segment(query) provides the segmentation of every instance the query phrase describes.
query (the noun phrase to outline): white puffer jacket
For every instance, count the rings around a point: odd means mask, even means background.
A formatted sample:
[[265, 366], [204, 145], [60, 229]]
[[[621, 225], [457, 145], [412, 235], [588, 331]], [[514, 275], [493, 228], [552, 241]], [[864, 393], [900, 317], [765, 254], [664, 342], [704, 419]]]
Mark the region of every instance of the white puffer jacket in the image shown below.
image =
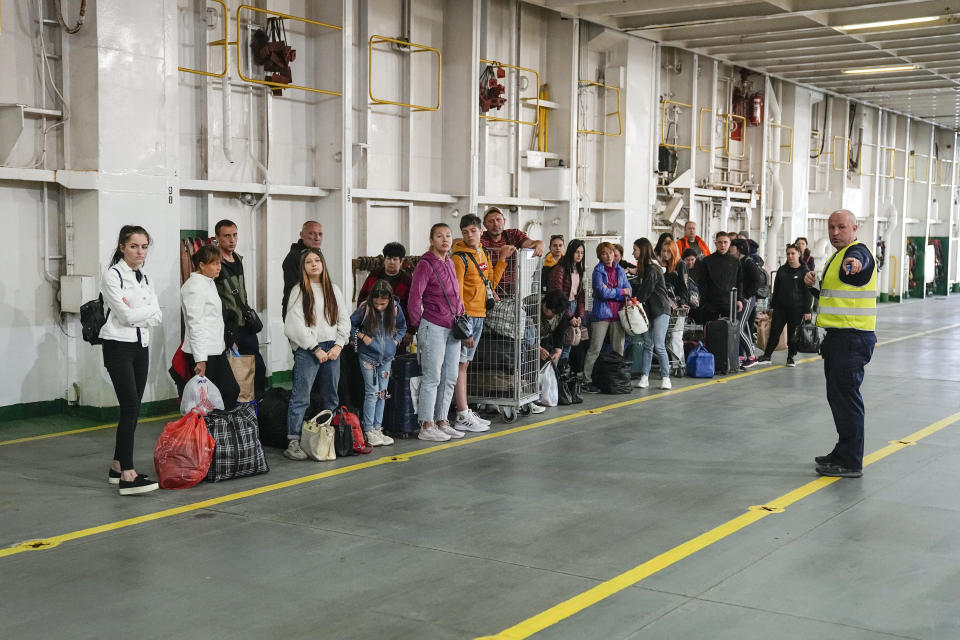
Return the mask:
[[142, 346], [149, 346], [149, 327], [161, 324], [162, 316], [157, 297], [146, 274], [141, 271], [141, 282], [137, 281], [136, 272], [124, 260], [120, 260], [117, 264], [107, 268], [101, 276], [101, 291], [107, 316], [106, 322], [100, 330], [99, 337], [103, 340], [135, 343], [139, 341]]
[[192, 354], [196, 362], [206, 362], [209, 356], [221, 355], [225, 349], [222, 304], [214, 280], [194, 271], [181, 289], [181, 303], [184, 319], [185, 331], [182, 349], [185, 353]]

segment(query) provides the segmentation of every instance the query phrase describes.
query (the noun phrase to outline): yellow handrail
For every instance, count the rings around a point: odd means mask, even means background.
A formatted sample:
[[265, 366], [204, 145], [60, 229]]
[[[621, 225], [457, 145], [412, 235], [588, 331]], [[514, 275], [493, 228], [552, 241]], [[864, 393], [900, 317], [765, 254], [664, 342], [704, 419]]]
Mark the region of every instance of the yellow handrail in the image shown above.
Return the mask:
[[[792, 164], [793, 142], [793, 127], [774, 122], [770, 122], [771, 131], [775, 128], [789, 131], [789, 142], [785, 145], [781, 143], [777, 150], [777, 157], [774, 159], [768, 159], [767, 162], [774, 164]], [[788, 157], [785, 161], [781, 157], [783, 148], [788, 149]]]
[[[929, 181], [930, 175], [930, 169], [929, 164], [930, 156], [922, 154], [915, 153], [913, 154], [908, 154], [907, 171], [908, 181], [915, 183], [924, 183]], [[918, 180], [916, 174], [917, 165], [916, 158], [925, 158], [929, 162], [925, 163], [927, 166], [926, 174], [922, 180]]]
[[228, 69], [228, 39], [229, 15], [227, 6], [224, 0], [210, 0], [221, 5], [223, 9], [221, 19], [223, 23], [223, 36], [221, 40], [208, 43], [208, 46], [223, 46], [223, 69], [220, 73], [216, 73], [178, 66], [178, 71], [213, 77], [225, 77]]
[[[728, 113], [718, 115], [725, 118], [724, 147], [724, 151], [729, 158], [734, 159], [741, 159], [745, 157], [746, 151], [746, 146], [745, 139], [747, 122], [745, 117]], [[731, 124], [732, 120], [740, 120], [741, 141], [740, 155], [732, 155], [730, 151], [730, 140], [731, 142], [730, 132], [732, 131]]]
[[236, 44], [238, 77], [245, 82], [283, 89], [287, 88], [296, 89], [329, 95], [341, 96], [343, 92], [321, 89], [293, 84], [286, 84], [246, 77], [243, 73], [243, 50], [240, 37], [241, 27], [241, 12], [246, 9], [255, 12], [267, 14], [285, 19], [289, 19], [338, 31], [342, 31], [341, 27], [309, 19], [247, 5], [240, 5], [236, 11], [237, 32]]
[[[832, 156], [831, 161], [831, 166], [833, 170], [840, 171], [845, 171], [848, 164], [850, 151], [850, 141], [847, 137], [834, 135], [832, 138], [830, 155]], [[838, 139], [847, 142], [843, 150], [841, 165], [837, 167], [837, 157], [836, 146]]]
[[[713, 112], [712, 108], [706, 107], [700, 107], [698, 114], [698, 121], [697, 150], [701, 152], [712, 152], [719, 149], [725, 149], [726, 145], [714, 147], [703, 145], [702, 137], [703, 129], [702, 118], [705, 112]], [[726, 130], [727, 122], [725, 118], [723, 121], [724, 125], [725, 134], [726, 136]], [[715, 117], [718, 118], [722, 117], [722, 114]], [[712, 119], [712, 125], [716, 122]]]
[[[887, 165], [890, 173], [881, 173], [881, 177], [891, 179], [895, 178], [895, 148], [893, 147], [881, 146], [881, 154], [889, 151], [889, 157], [887, 160]], [[877, 171], [880, 172], [882, 165], [877, 167]]]
[[[376, 104], [386, 104], [410, 108], [416, 111], [439, 111], [441, 102], [441, 79], [442, 55], [439, 49], [432, 47], [385, 36], [377, 35], [372, 35], [369, 40], [368, 49], [368, 94], [371, 101]], [[392, 43], [414, 48], [407, 53], [432, 52], [437, 55], [437, 87], [436, 104], [432, 106], [405, 103], [376, 98], [373, 93], [373, 67], [372, 62], [374, 45], [385, 42]]]
[[866, 148], [876, 149], [878, 145], [870, 143], [863, 143], [861, 140], [860, 145], [860, 152], [858, 162], [858, 172], [860, 176], [869, 177], [873, 177], [877, 175], [879, 168], [875, 167], [873, 173], [864, 173], [863, 170], [864, 161], [863, 163], [864, 154], [863, 149]]
[[692, 109], [694, 105], [686, 103], [683, 103], [671, 100], [663, 100], [661, 103], [661, 122], [660, 135], [661, 133], [660, 145], [671, 148], [686, 149], [691, 149], [691, 146], [687, 145], [673, 144], [667, 142], [665, 137], [666, 131], [666, 105], [671, 104], [681, 107]]
[[[816, 153], [816, 158], [811, 157], [810, 159], [815, 161], [815, 165], [818, 166], [820, 165], [821, 151], [821, 145], [823, 138], [823, 134], [819, 131], [814, 130], [810, 132], [811, 137], [816, 136], [816, 141], [814, 145], [814, 149]], [[809, 149], [808, 154], [809, 156]]]
[[582, 129], [577, 130], [577, 134], [593, 134], [614, 137], [618, 137], [622, 135], [622, 118], [621, 93], [619, 88], [597, 82], [586, 80], [579, 80], [579, 84], [584, 85], [596, 86], [608, 90], [616, 91], [617, 101], [617, 108], [615, 112], [606, 113], [605, 118], [613, 115], [617, 115], [618, 126], [618, 130], [616, 134], [605, 131]]
[[499, 67], [513, 69], [518, 72], [526, 72], [531, 73], [535, 76], [536, 82], [535, 94], [536, 98], [536, 109], [535, 107], [536, 119], [533, 121], [528, 121], [506, 118], [480, 113], [479, 117], [487, 119], [491, 121], [506, 122], [517, 124], [533, 126], [538, 126], [540, 119], [540, 78], [539, 74], [536, 70], [532, 69], [485, 59], [480, 59], [479, 63]]

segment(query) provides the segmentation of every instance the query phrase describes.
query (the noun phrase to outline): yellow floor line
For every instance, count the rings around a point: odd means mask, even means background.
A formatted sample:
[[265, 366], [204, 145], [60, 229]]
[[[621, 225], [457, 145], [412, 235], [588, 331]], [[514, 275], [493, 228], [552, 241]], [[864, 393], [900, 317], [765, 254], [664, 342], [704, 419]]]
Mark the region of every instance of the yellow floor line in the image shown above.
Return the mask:
[[[0, 441], [0, 446], [17, 444], [59, 437], [108, 429], [117, 427], [117, 422], [89, 427], [74, 429], [51, 433]], [[179, 418], [181, 414], [177, 413], [148, 418], [139, 420], [139, 424], [144, 424], [164, 420]]]
[[[413, 458], [461, 447], [576, 419], [700, 389], [717, 384], [722, 384], [756, 375], [780, 370], [780, 367], [759, 369], [707, 381], [633, 399], [581, 411], [462, 440], [452, 441], [418, 450], [380, 458], [331, 470], [292, 479], [185, 505], [50, 537], [22, 542], [0, 550], [0, 559], [28, 551], [49, 549], [66, 542], [174, 516], [279, 490], [382, 465], [407, 461]], [[960, 323], [916, 334], [915, 337], [958, 327]], [[817, 356], [799, 361], [800, 363], [820, 360]]]
[[[763, 505], [751, 506], [748, 511], [625, 572], [494, 635], [480, 637], [475, 640], [522, 640], [542, 631], [583, 610], [629, 587], [758, 521], [774, 513], [780, 513], [791, 505], [840, 480], [833, 477], [820, 477]], [[874, 463], [943, 429], [960, 420], [960, 411], [917, 431], [870, 454], [864, 458], [864, 467]]]

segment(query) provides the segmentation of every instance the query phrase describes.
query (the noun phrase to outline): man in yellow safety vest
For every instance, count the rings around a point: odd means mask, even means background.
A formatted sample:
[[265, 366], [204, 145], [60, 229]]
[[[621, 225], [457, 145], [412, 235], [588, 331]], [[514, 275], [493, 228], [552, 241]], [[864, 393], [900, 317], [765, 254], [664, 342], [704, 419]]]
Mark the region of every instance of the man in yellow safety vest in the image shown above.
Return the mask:
[[870, 361], [875, 345], [877, 278], [875, 260], [868, 247], [857, 241], [858, 222], [853, 213], [847, 210], [839, 210], [832, 213], [828, 221], [829, 239], [836, 251], [826, 264], [818, 292], [816, 272], [807, 272], [804, 282], [819, 298], [818, 326], [827, 329], [821, 346], [827, 389], [827, 399], [833, 414], [839, 441], [828, 455], [815, 457], [817, 474], [834, 477], [861, 477], [864, 445], [864, 404], [860, 389], [864, 375], [864, 367]]

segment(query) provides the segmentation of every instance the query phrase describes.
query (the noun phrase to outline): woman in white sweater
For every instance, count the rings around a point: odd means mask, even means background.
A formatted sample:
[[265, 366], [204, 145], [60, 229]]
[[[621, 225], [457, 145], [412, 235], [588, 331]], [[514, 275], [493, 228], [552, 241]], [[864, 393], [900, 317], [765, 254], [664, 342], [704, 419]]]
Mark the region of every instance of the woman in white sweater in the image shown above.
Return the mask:
[[137, 473], [133, 464], [134, 435], [148, 372], [150, 332], [149, 328], [160, 324], [162, 317], [156, 294], [142, 268], [150, 243], [150, 235], [140, 226], [125, 225], [120, 232], [117, 246], [110, 265], [101, 278], [101, 290], [107, 320], [98, 334], [102, 344], [104, 365], [112, 381], [120, 409], [113, 460], [108, 475], [108, 483], [119, 485], [119, 494], [126, 495], [145, 493], [159, 488], [156, 481]]
[[340, 372], [339, 357], [349, 338], [351, 328], [348, 308], [340, 288], [332, 283], [322, 252], [318, 249], [308, 249], [301, 254], [299, 265], [300, 280], [290, 293], [285, 321], [285, 333], [294, 352], [293, 385], [287, 418], [289, 444], [283, 455], [292, 460], [306, 460], [307, 456], [300, 447], [303, 419], [310, 400], [310, 391], [318, 375], [320, 380], [321, 400], [320, 410], [335, 410], [339, 404], [338, 391]]
[[192, 362], [194, 374], [208, 378], [217, 388], [223, 398], [225, 410], [234, 409], [240, 390], [225, 354], [224, 325], [221, 300], [214, 281], [221, 271], [220, 251], [214, 246], [204, 246], [194, 254], [193, 261], [196, 269], [181, 288], [181, 302], [185, 328], [182, 349]]

